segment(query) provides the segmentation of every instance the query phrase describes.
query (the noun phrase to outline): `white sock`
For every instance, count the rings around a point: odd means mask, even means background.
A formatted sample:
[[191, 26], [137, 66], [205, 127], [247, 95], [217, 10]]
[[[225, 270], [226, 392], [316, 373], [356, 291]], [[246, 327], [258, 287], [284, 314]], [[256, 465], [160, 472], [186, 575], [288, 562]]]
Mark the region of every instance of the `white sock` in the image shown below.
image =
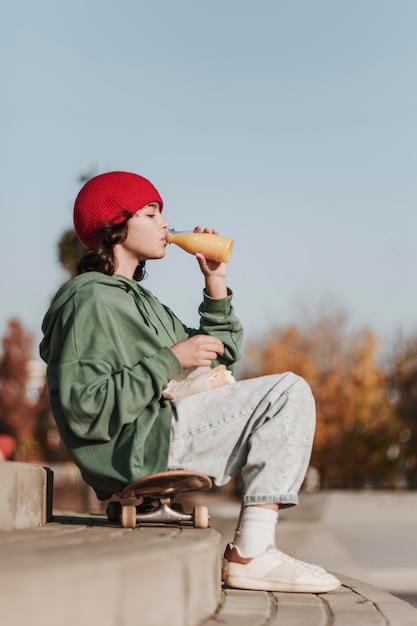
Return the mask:
[[245, 506], [242, 511], [238, 527], [235, 532], [233, 543], [239, 549], [239, 553], [243, 556], [249, 558], [259, 555], [266, 551], [269, 545], [275, 545], [275, 535], [278, 518], [278, 511], [273, 509], [264, 508], [259, 506]]

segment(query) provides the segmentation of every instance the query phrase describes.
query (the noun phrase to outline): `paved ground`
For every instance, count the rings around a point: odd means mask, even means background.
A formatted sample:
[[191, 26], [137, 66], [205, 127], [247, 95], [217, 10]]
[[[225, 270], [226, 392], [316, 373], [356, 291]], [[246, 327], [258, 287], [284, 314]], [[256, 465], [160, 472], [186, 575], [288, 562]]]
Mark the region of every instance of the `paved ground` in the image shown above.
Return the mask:
[[239, 510], [239, 504], [215, 492], [194, 494], [189, 504], [206, 503], [210, 508], [212, 528], [203, 530], [161, 526], [126, 530], [108, 522], [104, 516], [93, 512], [87, 498], [82, 509], [88, 513], [75, 515], [55, 509], [52, 523], [38, 526], [49, 505], [45, 493], [45, 481], [34, 480], [34, 492], [19, 488], [20, 478], [28, 488], [27, 467], [3, 467], [3, 474], [9, 477], [9, 486], [2, 481], [3, 514], [0, 518], [0, 596], [1, 620], [8, 626], [68, 626], [98, 623], [103, 626], [283, 626], [417, 626], [417, 609], [387, 592], [416, 594], [417, 581], [417, 493], [322, 492], [312, 495], [301, 494], [301, 507], [281, 511], [276, 543], [291, 555], [322, 565], [340, 577], [343, 585], [339, 591], [326, 594], [286, 594], [222, 589], [220, 583], [221, 550], [232, 537]]
[[[319, 494], [301, 494], [301, 507], [281, 511], [277, 534], [277, 543], [281, 549], [298, 558], [322, 565], [341, 579], [343, 586], [340, 591], [322, 595], [304, 594], [283, 594], [224, 590], [223, 603], [218, 614], [205, 622], [203, 626], [213, 626], [220, 623], [226, 626], [350, 626], [417, 626], [417, 609], [401, 601], [400, 597], [412, 603], [417, 601], [417, 494], [365, 493], [349, 492]], [[197, 497], [206, 501], [211, 512], [210, 524], [222, 534], [223, 544], [232, 538], [236, 520], [239, 512], [239, 504], [206, 494]]]
[[[297, 558], [319, 564], [326, 568], [380, 587], [391, 593], [417, 597], [417, 492], [398, 493], [323, 492], [318, 494], [301, 494], [301, 506], [281, 511], [276, 540], [280, 548]], [[210, 524], [223, 535], [224, 542], [231, 540], [239, 510], [239, 503], [214, 498], [210, 501], [210, 493], [201, 497], [206, 498], [210, 509]]]
[[[34, 529], [0, 532], [0, 600], [2, 619], [7, 626], [67, 626], [97, 623], [103, 626], [353, 626], [417, 626], [417, 609], [374, 586], [349, 578], [336, 570], [344, 585], [340, 590], [326, 594], [294, 594], [220, 590], [220, 535], [213, 529], [201, 530], [172, 527], [153, 527], [125, 530], [110, 524], [101, 516], [72, 516], [65, 514], [55, 516], [53, 522]], [[211, 502], [212, 524], [228, 534], [235, 521], [230, 516], [236, 505]], [[282, 520], [282, 535], [287, 534], [288, 521]], [[308, 525], [303, 529], [309, 533]]]
[[225, 589], [222, 602], [216, 615], [203, 622], [201, 626], [269, 626], [413, 626], [417, 623], [417, 610], [399, 599], [376, 588], [341, 575], [342, 588], [338, 591], [321, 595], [307, 594], [272, 593], [231, 590]]

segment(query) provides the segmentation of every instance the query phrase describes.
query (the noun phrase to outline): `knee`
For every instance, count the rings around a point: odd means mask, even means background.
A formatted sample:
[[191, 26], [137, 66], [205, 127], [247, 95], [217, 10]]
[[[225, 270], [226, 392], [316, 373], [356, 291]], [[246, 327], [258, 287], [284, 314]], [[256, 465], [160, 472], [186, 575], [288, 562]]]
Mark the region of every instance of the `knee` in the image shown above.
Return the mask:
[[308, 396], [312, 396], [313, 395], [311, 387], [307, 380], [300, 376], [297, 376], [297, 384], [300, 389]]
[[288, 372], [289, 376], [291, 376], [291, 385], [289, 389], [289, 393], [300, 401], [311, 407], [313, 410], [315, 407], [315, 402], [312, 390], [310, 385], [307, 380], [300, 376], [292, 372]]
[[297, 393], [306, 395], [307, 396], [313, 396], [312, 391], [309, 383], [304, 378], [297, 374], [290, 371], [285, 374], [288, 378], [289, 386], [288, 384], [289, 389], [294, 389]]

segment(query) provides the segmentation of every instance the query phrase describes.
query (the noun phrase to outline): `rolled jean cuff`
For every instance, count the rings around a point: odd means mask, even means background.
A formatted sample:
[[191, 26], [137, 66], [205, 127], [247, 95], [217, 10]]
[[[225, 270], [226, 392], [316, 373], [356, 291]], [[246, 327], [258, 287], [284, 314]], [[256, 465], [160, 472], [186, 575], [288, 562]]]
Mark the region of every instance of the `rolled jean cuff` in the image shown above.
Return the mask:
[[242, 495], [242, 505], [245, 506], [251, 505], [274, 504], [278, 504], [280, 508], [286, 508], [300, 504], [299, 503], [298, 493], [289, 493], [287, 494], [274, 496], [270, 495]]

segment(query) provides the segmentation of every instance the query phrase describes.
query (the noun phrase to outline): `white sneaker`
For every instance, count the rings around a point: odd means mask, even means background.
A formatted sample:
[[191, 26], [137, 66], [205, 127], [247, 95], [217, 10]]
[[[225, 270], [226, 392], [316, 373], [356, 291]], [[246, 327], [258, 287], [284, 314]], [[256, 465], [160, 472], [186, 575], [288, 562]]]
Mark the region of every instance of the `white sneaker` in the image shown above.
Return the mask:
[[225, 550], [224, 559], [223, 582], [230, 587], [254, 590], [289, 592], [321, 593], [336, 590], [342, 585], [337, 578], [327, 572], [322, 568], [293, 558], [280, 551], [274, 546], [269, 546], [265, 553], [252, 558], [245, 558], [240, 555], [237, 547], [230, 543]]

